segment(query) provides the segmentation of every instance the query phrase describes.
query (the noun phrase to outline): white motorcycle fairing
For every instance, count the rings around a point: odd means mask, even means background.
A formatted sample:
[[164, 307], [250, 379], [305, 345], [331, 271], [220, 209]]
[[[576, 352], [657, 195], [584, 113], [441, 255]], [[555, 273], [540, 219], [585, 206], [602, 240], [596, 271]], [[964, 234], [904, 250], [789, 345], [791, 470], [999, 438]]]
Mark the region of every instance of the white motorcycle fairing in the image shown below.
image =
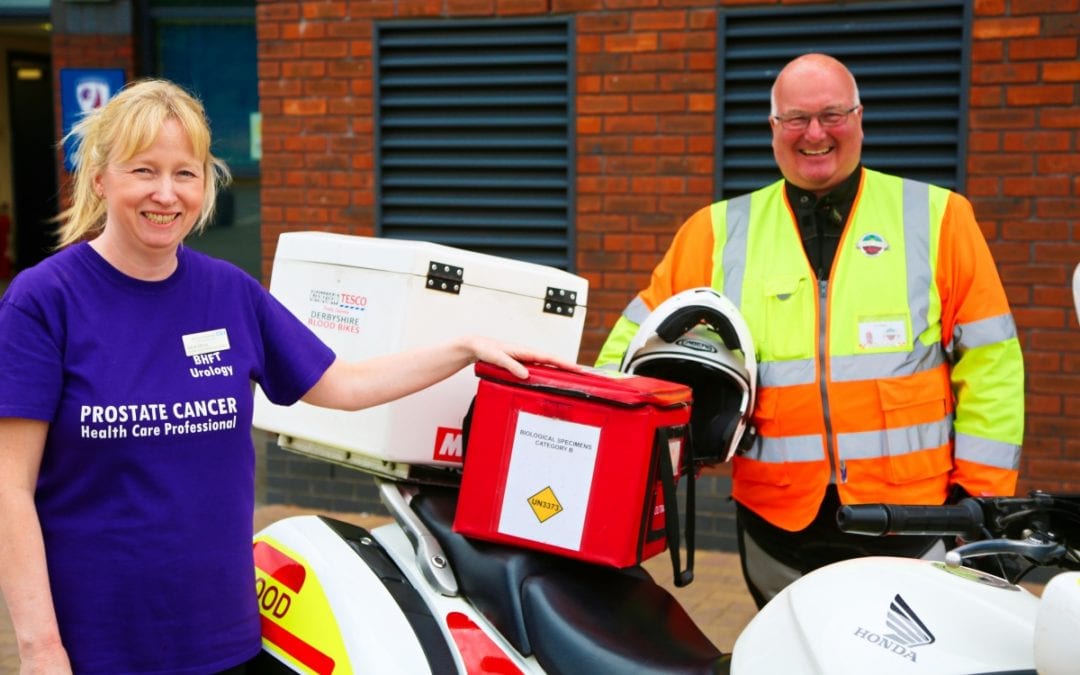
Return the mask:
[[839, 562], [812, 572], [782, 591], [759, 612], [735, 641], [731, 672], [737, 675], [772, 673], [796, 674], [825, 673], [829, 675], [901, 673], [986, 673], [1025, 670], [1033, 672], [1033, 630], [1040, 600], [1030, 592], [994, 576], [964, 567], [950, 568], [943, 563], [899, 558], [872, 557]]
[[298, 516], [275, 522], [255, 537], [256, 585], [260, 602], [265, 650], [297, 673], [427, 673], [468, 672], [462, 654], [504, 662], [504, 672], [535, 672], [536, 667], [489, 643], [491, 638], [472, 629], [485, 621], [461, 598], [446, 598], [435, 613], [415, 590], [418, 579], [407, 579], [380, 544], [411, 549], [398, 529], [388, 525], [370, 532], [342, 522], [316, 516]]

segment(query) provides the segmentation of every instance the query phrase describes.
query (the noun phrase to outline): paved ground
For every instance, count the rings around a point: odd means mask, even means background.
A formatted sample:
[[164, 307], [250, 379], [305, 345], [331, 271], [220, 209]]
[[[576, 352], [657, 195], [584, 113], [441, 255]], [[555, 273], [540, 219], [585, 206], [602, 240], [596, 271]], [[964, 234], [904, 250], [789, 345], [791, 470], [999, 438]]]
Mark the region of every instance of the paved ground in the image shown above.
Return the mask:
[[[737, 554], [698, 550], [695, 561], [695, 581], [683, 589], [675, 589], [671, 583], [672, 572], [668, 555], [658, 556], [645, 564], [646, 569], [678, 598], [703, 631], [724, 652], [730, 651], [739, 632], [755, 612], [753, 603], [745, 589], [739, 568]], [[18, 658], [10, 621], [6, 606], [0, 598], [0, 675], [18, 674]], [[287, 506], [273, 505], [261, 507], [256, 511], [255, 524], [256, 530], [282, 518], [312, 511]], [[386, 522], [385, 518], [355, 514], [327, 514], [369, 528]]]

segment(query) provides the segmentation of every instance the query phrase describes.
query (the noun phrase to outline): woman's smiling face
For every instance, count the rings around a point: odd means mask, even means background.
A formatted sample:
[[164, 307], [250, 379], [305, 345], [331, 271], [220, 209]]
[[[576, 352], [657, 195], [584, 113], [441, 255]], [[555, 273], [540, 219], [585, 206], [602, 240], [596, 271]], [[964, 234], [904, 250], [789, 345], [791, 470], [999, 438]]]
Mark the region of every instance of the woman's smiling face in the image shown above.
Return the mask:
[[[775, 159], [785, 179], [801, 188], [823, 195], [850, 176], [860, 162], [863, 137], [861, 122], [862, 110], [853, 78], [839, 62], [821, 56], [799, 59], [788, 65], [778, 77], [773, 91], [772, 144]], [[786, 129], [776, 116], [787, 118], [794, 116], [810, 116], [809, 125], [802, 129]], [[823, 126], [817, 116], [824, 112], [845, 112], [853, 109], [837, 126]]]
[[126, 160], [109, 162], [105, 170], [94, 179], [95, 190], [107, 203], [105, 227], [99, 238], [127, 257], [151, 262], [163, 255], [172, 255], [197, 222], [202, 208], [205, 190], [204, 161], [194, 155], [192, 143], [180, 123], [173, 119], [167, 119], [151, 146]]

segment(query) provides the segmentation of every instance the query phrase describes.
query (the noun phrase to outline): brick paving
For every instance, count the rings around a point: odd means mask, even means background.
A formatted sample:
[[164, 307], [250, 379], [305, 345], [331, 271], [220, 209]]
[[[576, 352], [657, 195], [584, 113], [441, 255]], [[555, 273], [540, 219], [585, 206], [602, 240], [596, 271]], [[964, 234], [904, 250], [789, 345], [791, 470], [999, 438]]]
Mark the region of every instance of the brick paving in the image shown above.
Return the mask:
[[[756, 611], [743, 583], [736, 554], [716, 551], [698, 551], [695, 558], [695, 581], [685, 588], [674, 588], [671, 580], [672, 572], [667, 553], [647, 561], [644, 567], [678, 599], [706, 635], [723, 651], [730, 652], [736, 637]], [[6, 675], [18, 673], [17, 650], [7, 609], [0, 597], [0, 674]], [[279, 505], [271, 505], [257, 508], [255, 519], [256, 530], [284, 517], [315, 512], [311, 510]], [[371, 529], [388, 521], [385, 517], [356, 514], [316, 511]]]

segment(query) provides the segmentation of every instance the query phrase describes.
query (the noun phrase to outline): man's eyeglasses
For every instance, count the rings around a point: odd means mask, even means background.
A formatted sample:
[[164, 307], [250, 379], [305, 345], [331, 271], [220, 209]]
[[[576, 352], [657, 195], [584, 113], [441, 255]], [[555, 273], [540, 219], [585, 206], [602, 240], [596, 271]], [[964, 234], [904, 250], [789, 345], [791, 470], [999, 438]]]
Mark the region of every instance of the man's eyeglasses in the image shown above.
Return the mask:
[[835, 127], [845, 123], [851, 114], [862, 106], [858, 104], [845, 110], [830, 109], [814, 114], [799, 113], [783, 116], [773, 116], [772, 119], [780, 123], [785, 130], [799, 131], [804, 130], [810, 126], [812, 120], [816, 118], [822, 127]]

